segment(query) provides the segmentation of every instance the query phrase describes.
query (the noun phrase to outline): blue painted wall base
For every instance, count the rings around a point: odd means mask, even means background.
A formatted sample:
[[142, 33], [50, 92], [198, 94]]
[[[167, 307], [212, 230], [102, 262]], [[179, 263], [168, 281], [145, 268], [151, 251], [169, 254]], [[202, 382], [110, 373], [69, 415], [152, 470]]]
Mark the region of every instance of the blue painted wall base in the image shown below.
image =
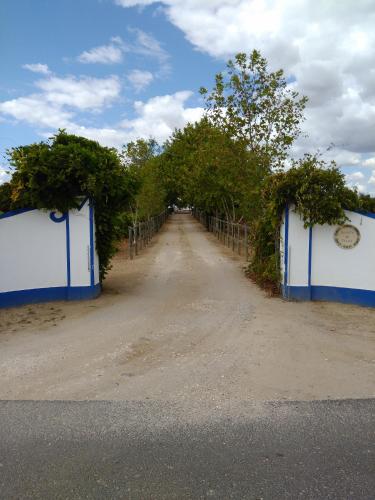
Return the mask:
[[367, 307], [375, 307], [375, 291], [371, 290], [367, 290], [346, 288], [327, 286], [288, 286], [282, 285], [282, 293], [283, 297], [289, 300], [304, 301], [310, 300], [319, 301], [331, 301], [364, 306]]
[[64, 300], [85, 300], [97, 298], [101, 291], [101, 284], [97, 284], [93, 286], [82, 286], [60, 287], [45, 288], [26, 290], [22, 290], [0, 293], [0, 308], [12, 307], [27, 304], [46, 302]]
[[307, 286], [288, 286], [282, 285], [282, 296], [286, 299], [301, 301], [310, 301], [312, 297], [311, 296], [311, 287]]

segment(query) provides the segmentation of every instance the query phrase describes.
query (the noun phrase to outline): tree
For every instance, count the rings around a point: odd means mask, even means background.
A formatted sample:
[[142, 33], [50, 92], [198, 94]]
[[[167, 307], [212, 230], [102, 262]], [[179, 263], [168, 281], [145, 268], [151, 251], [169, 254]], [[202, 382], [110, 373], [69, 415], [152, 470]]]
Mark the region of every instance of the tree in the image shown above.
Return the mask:
[[130, 200], [129, 205], [134, 225], [140, 219], [146, 219], [161, 212], [166, 207], [166, 195], [161, 176], [160, 165], [158, 158], [162, 149], [154, 139], [138, 139], [138, 140], [130, 142], [124, 146], [121, 155], [122, 162], [130, 176], [133, 188], [133, 195]]
[[10, 211], [12, 206], [11, 193], [11, 186], [9, 182], [3, 183], [5, 184], [0, 185], [0, 212], [5, 212]]
[[206, 101], [206, 114], [214, 125], [228, 132], [232, 137], [245, 141], [250, 151], [259, 155], [259, 161], [270, 167], [281, 167], [287, 156], [289, 148], [300, 133], [300, 124], [303, 119], [303, 112], [307, 101], [306, 97], [299, 98], [299, 94], [288, 86], [282, 69], [271, 73], [268, 69], [267, 62], [258, 51], [254, 50], [248, 57], [243, 53], [238, 53], [235, 58], [227, 63], [227, 72], [217, 74], [215, 86], [210, 93], [203, 86], [200, 91]]
[[[208, 119], [204, 118], [199, 123], [189, 124], [182, 130], [177, 130], [165, 146], [161, 161], [164, 177], [173, 177], [176, 190], [179, 194], [180, 203], [193, 205], [207, 212], [225, 216], [228, 220], [235, 220], [245, 215], [251, 217], [256, 209], [261, 183], [266, 173], [251, 151], [248, 150], [243, 140], [233, 138], [226, 132], [212, 124]], [[168, 176], [165, 172], [173, 173]]]
[[61, 129], [49, 142], [42, 142], [10, 149], [7, 154], [14, 171], [10, 182], [11, 192], [12, 208], [32, 207], [41, 209], [58, 210], [62, 212], [78, 207], [83, 196], [91, 198], [95, 204], [96, 244], [99, 257], [101, 278], [103, 278], [110, 265], [110, 260], [116, 250], [116, 242], [119, 237], [117, 218], [127, 206], [131, 192], [131, 182], [128, 174], [121, 164], [116, 150], [101, 146], [97, 142], [67, 133]]
[[120, 156], [123, 163], [130, 171], [136, 172], [140, 170], [148, 161], [161, 153], [161, 148], [155, 139], [150, 138], [149, 140], [143, 139], [137, 139], [136, 141], [132, 141], [123, 146]]
[[141, 186], [136, 196], [136, 200], [139, 212], [140, 219], [148, 219], [155, 215], [159, 214], [166, 208], [166, 194], [163, 183], [163, 180], [160, 173], [160, 159], [157, 157], [151, 159], [143, 166], [142, 171]]
[[260, 217], [250, 222], [251, 226], [250, 236], [252, 249], [250, 271], [252, 275], [260, 284], [273, 283], [277, 286], [280, 281], [279, 263], [280, 259], [279, 251], [280, 227], [283, 212], [287, 205], [293, 205], [295, 210], [301, 217], [306, 227], [318, 224], [343, 224], [347, 219], [344, 209], [355, 210], [361, 207], [361, 201], [357, 192], [346, 185], [344, 175], [339, 169], [334, 162], [327, 164], [316, 155], [306, 154], [302, 159], [293, 161], [292, 166], [288, 171], [275, 173], [267, 177], [263, 185], [260, 202], [262, 206]]

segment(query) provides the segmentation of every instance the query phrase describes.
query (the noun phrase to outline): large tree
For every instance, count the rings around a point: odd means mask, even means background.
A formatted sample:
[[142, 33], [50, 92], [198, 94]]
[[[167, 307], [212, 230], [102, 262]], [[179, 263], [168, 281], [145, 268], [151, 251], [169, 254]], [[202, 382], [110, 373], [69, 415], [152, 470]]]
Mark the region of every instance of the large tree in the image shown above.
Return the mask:
[[289, 148], [300, 133], [300, 125], [303, 119], [303, 112], [307, 101], [307, 97], [301, 97], [287, 82], [281, 69], [273, 72], [268, 69], [267, 60], [255, 49], [248, 57], [245, 53], [238, 53], [233, 60], [229, 60], [226, 72], [217, 74], [214, 88], [209, 92], [203, 87], [200, 91], [205, 99], [207, 116], [218, 127], [226, 131], [233, 137], [245, 141], [249, 149], [259, 156], [259, 160], [271, 167], [281, 167], [287, 157]]
[[166, 207], [166, 194], [163, 180], [161, 175], [159, 157], [161, 150], [160, 145], [153, 139], [138, 139], [124, 145], [121, 155], [122, 162], [130, 177], [133, 187], [133, 195], [130, 201], [129, 206], [133, 224], [138, 222], [139, 219], [147, 219], [161, 212]]
[[193, 205], [209, 213], [225, 216], [227, 219], [234, 220], [244, 216], [251, 217], [259, 204], [258, 200], [260, 187], [266, 173], [253, 154], [247, 147], [243, 140], [231, 137], [227, 132], [212, 124], [208, 119], [204, 118], [199, 123], [189, 124], [182, 130], [176, 131], [166, 145], [161, 161], [163, 172], [170, 172], [169, 178], [174, 177], [176, 189], [179, 193], [180, 203]]

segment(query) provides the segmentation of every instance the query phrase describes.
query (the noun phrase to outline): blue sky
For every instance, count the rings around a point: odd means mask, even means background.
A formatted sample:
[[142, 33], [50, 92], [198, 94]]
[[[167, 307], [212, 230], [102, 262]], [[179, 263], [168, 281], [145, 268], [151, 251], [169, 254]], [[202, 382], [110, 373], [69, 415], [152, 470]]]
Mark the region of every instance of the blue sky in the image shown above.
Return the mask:
[[[216, 72], [224, 69], [226, 60], [238, 51], [248, 51], [258, 47], [267, 58], [272, 68], [283, 67], [292, 85], [310, 98], [304, 128], [307, 136], [300, 139], [293, 149], [293, 155], [297, 157], [308, 151], [322, 150], [327, 160], [334, 159], [343, 169], [350, 184], [371, 192], [375, 191], [375, 39], [373, 27], [375, 20], [375, 7], [365, 0], [347, 0], [340, 4], [323, 0], [164, 0], [158, 3], [151, 0], [2, 0], [0, 4], [0, 54], [2, 65], [0, 85], [0, 152], [10, 147], [45, 139], [59, 127], [98, 140], [103, 144], [118, 147], [132, 139], [152, 136], [163, 142], [174, 129], [199, 118], [202, 113], [202, 104], [198, 91], [200, 86], [211, 86]], [[332, 142], [335, 146], [328, 152], [324, 152]], [[7, 177], [0, 170], [0, 182]]]
[[[121, 91], [93, 112], [90, 108], [78, 110], [79, 123], [94, 127], [111, 126], [123, 119], [135, 118], [134, 101], [147, 101], [154, 96], [160, 96], [188, 90], [194, 93], [185, 101], [185, 105], [200, 106], [199, 87], [212, 81], [214, 74], [222, 68], [222, 62], [192, 48], [181, 32], [165, 19], [164, 15], [153, 7], [123, 9], [109, 0], [67, 0], [55, 2], [44, 0], [4, 0], [1, 5], [1, 44], [2, 76], [0, 85], [0, 101], [5, 102], [40, 92], [35, 83], [53, 75], [62, 79], [67, 77], [104, 79], [117, 76]], [[1, 124], [0, 143], [1, 149], [37, 140], [49, 128], [4, 114]], [[122, 51], [121, 61], [111, 63], [93, 62], [85, 63], [79, 61], [80, 54], [98, 47], [112, 45]], [[153, 80], [144, 88], [129, 81], [129, 77], [134, 71], [151, 73]], [[138, 39], [144, 34], [161, 47], [159, 51], [137, 51]], [[47, 75], [26, 69], [25, 65], [47, 65], [51, 73]], [[121, 43], [110, 41], [119, 36], [127, 48], [121, 49]]]

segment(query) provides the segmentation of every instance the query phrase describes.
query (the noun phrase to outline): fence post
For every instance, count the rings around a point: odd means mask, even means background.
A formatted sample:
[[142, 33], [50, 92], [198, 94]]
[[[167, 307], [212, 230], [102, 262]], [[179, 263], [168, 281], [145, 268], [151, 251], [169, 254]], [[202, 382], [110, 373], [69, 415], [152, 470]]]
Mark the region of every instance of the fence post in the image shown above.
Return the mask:
[[165, 210], [157, 216], [152, 217], [146, 221], [142, 222], [134, 223], [133, 226], [129, 226], [128, 231], [129, 243], [128, 247], [129, 258], [132, 259], [138, 255], [139, 251], [146, 247], [150, 242], [154, 234], [156, 234], [167, 219], [169, 214], [167, 210]]
[[129, 258], [132, 259], [133, 259], [132, 245], [133, 245], [132, 236], [132, 229], [130, 226], [128, 229], [128, 246]]
[[134, 233], [135, 239], [134, 237], [135, 251], [135, 255], [138, 255], [138, 225], [137, 223], [134, 227]]
[[245, 223], [244, 231], [245, 230], [244, 242], [245, 248], [244, 247], [245, 253], [245, 259], [247, 263], [248, 257], [248, 227]]

